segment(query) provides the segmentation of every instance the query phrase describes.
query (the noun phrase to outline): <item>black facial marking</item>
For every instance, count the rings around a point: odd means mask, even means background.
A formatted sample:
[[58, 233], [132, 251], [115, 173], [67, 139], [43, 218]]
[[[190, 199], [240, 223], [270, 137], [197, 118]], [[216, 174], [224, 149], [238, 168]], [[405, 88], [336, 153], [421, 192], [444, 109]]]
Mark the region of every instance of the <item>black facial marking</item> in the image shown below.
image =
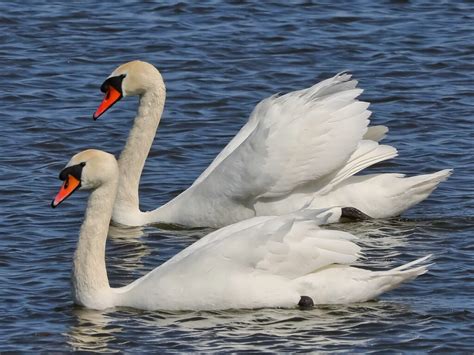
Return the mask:
[[104, 94], [108, 91], [108, 87], [111, 86], [113, 87], [122, 94], [122, 83], [123, 79], [127, 76], [123, 73], [122, 75], [111, 77], [105, 80], [101, 86], [100, 89]]
[[341, 210], [341, 219], [345, 219], [349, 221], [357, 221], [368, 220], [372, 219], [372, 218], [358, 209], [353, 207], [343, 207]]
[[59, 175], [59, 179], [63, 181], [67, 180], [68, 175], [71, 175], [80, 181], [81, 181], [81, 176], [83, 167], [87, 164], [85, 162], [81, 162], [81, 163], [76, 165], [70, 166], [62, 170]]

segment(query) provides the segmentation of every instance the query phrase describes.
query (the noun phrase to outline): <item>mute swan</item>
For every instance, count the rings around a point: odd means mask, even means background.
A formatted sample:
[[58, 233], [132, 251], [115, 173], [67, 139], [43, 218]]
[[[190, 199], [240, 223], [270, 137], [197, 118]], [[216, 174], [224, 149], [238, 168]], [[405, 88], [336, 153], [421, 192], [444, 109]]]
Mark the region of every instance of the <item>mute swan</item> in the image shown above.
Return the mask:
[[450, 170], [443, 170], [436, 173], [406, 178], [401, 174], [381, 174], [358, 176], [353, 175], [369, 166], [397, 155], [396, 148], [378, 144], [388, 130], [383, 126], [367, 127], [369, 122], [368, 103], [356, 100], [362, 92], [349, 74], [340, 74], [319, 83], [308, 89], [293, 92], [281, 96], [275, 95], [260, 102], [255, 108], [248, 121], [238, 133], [188, 189], [166, 204], [150, 212], [140, 212], [138, 192], [140, 177], [162, 115], [166, 92], [160, 72], [148, 62], [132, 61], [118, 67], [100, 87], [106, 96], [92, 117], [96, 119], [123, 97], [136, 95], [140, 97], [138, 112], [132, 129], [119, 159], [120, 183], [112, 219], [120, 224], [134, 226], [156, 223], [176, 224], [193, 227], [219, 227], [255, 216], [287, 214], [310, 204], [312, 208], [325, 208], [335, 206], [356, 208], [372, 218], [385, 218], [398, 215], [427, 197], [439, 183], [450, 175]]
[[387, 271], [372, 271], [349, 266], [360, 256], [360, 248], [351, 241], [356, 237], [344, 232], [320, 229], [314, 220], [321, 222], [331, 217], [332, 210], [307, 210], [287, 216], [257, 217], [230, 225], [207, 235], [144, 276], [124, 287], [111, 288], [108, 281], [105, 260], [105, 245], [118, 184], [118, 165], [113, 155], [98, 150], [88, 150], [75, 155], [60, 174], [60, 178], [64, 183], [51, 205], [55, 207], [79, 188], [92, 190], [87, 206], [73, 262], [72, 282], [74, 302], [87, 308], [102, 309], [117, 306], [124, 306], [152, 310], [209, 310], [245, 308], [312, 306], [318, 304], [361, 302], [372, 299], [406, 281], [413, 279], [427, 271], [427, 265], [422, 264], [429, 256]]

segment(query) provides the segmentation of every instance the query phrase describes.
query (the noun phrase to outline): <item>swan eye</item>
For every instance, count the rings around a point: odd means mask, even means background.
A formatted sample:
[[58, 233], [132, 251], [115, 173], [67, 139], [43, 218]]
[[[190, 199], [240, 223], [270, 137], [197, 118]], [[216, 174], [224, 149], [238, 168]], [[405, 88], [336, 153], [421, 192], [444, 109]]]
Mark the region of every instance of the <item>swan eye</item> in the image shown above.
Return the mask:
[[81, 162], [80, 165], [81, 166], [83, 167], [87, 164], [85, 162]]

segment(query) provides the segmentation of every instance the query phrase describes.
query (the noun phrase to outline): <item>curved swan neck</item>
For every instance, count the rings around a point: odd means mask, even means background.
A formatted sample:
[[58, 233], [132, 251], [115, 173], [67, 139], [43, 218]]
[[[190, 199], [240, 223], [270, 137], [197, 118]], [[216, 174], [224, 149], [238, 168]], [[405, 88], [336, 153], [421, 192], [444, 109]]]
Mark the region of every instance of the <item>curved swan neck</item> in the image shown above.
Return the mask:
[[116, 195], [118, 182], [116, 181], [109, 181], [92, 192], [87, 205], [84, 221], [81, 227], [79, 239], [73, 262], [72, 280], [73, 296], [76, 303], [93, 308], [103, 308], [101, 304], [109, 299], [105, 297], [110, 290], [107, 274], [105, 260], [105, 248], [109, 225], [113, 209], [114, 197]]
[[138, 193], [140, 177], [147, 157], [153, 142], [162, 114], [166, 97], [166, 91], [164, 83], [159, 73], [153, 86], [140, 96], [138, 111], [134, 121], [134, 124], [128, 138], [124, 149], [119, 158], [120, 180], [120, 185], [115, 206], [116, 212], [134, 210], [139, 212], [139, 198]]

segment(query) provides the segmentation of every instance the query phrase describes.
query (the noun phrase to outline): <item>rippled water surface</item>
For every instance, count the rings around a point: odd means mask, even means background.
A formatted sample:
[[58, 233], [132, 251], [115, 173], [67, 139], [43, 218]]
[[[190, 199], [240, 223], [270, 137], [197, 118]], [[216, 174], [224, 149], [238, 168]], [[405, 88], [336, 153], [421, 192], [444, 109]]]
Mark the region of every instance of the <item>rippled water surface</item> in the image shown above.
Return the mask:
[[[470, 352], [474, 349], [473, 198], [474, 3], [467, 1], [347, 1], [320, 3], [296, 1], [283, 5], [265, 5], [258, 1], [165, 2], [125, 1], [23, 1], [0, 2], [1, 119], [0, 270], [0, 350], [45, 351], [91, 350], [132, 352], [169, 350], [186, 351], [401, 351], [454, 350]], [[345, 69], [351, 70], [364, 89], [363, 99], [372, 102], [373, 122], [391, 127], [386, 141], [399, 149], [400, 156], [371, 170], [418, 174], [449, 167], [456, 171], [431, 197], [396, 220], [336, 225], [359, 236], [368, 259], [360, 262], [376, 269], [390, 267], [432, 252], [435, 256], [430, 272], [373, 302], [344, 306], [318, 307], [310, 311], [272, 310], [209, 312], [147, 312], [128, 309], [113, 309], [101, 312], [77, 308], [71, 301], [69, 280], [72, 257], [87, 196], [83, 192], [64, 203], [61, 209], [53, 210], [48, 206], [59, 185], [56, 175], [74, 153], [92, 146], [118, 155], [130, 128], [138, 101], [128, 98], [95, 123], [90, 116], [102, 98], [98, 86], [118, 64], [137, 58], [152, 62], [163, 72], [168, 92], [164, 117], [145, 169], [141, 185], [143, 209], [150, 209], [163, 204], [188, 186], [244, 123], [256, 102], [272, 94], [303, 88]], [[122, 285], [147, 272], [205, 234], [210, 230], [168, 230], [150, 227], [140, 230], [112, 227], [107, 250], [107, 263], [112, 286]]]

